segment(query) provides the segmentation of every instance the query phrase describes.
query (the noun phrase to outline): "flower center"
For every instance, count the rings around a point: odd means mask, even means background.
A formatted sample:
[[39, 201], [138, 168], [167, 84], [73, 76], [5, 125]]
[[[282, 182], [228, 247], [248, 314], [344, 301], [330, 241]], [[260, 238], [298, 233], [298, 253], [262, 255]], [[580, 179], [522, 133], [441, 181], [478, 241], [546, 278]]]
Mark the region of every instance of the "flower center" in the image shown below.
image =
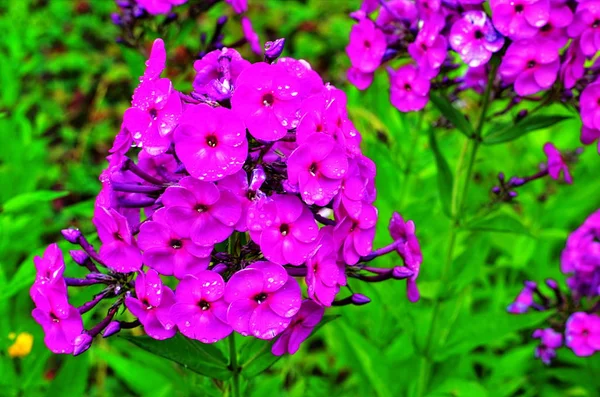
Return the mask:
[[404, 86], [404, 90], [408, 92], [412, 91], [412, 86], [408, 83], [407, 82]]
[[152, 119], [155, 120], [157, 117], [158, 112], [157, 111], [157, 110], [153, 108], [151, 109], [150, 109], [149, 113]]
[[289, 225], [287, 224], [282, 224], [280, 227], [280, 232], [282, 236], [287, 236], [287, 235], [289, 232]]
[[474, 36], [476, 39], [480, 39], [484, 37], [483, 33], [479, 30], [476, 30], [474, 34]]
[[178, 249], [182, 248], [182, 244], [183, 245], [181, 240], [173, 239], [172, 239], [169, 244], [173, 249]]
[[210, 135], [206, 137], [206, 141], [207, 145], [213, 148], [217, 146], [218, 142], [217, 137], [214, 135]]
[[549, 23], [548, 23], [540, 28], [540, 30], [543, 32], [548, 32], [552, 30], [552, 25]]
[[117, 240], [119, 241], [123, 241], [123, 238], [118, 232], [114, 232], [116, 233], [113, 233], [113, 237]]
[[582, 336], [587, 337], [589, 335], [589, 331], [587, 329], [582, 331]]
[[309, 171], [312, 176], [316, 176], [316, 173], [318, 169], [318, 165], [317, 164], [313, 162], [310, 166], [309, 169]]
[[536, 61], [534, 60], [530, 60], [527, 64], [527, 68], [531, 68], [530, 69], [535, 67], [536, 65]]
[[195, 209], [198, 213], [202, 213], [207, 211], [208, 209], [208, 207], [204, 205], [201, 204], [197, 204], [199, 205], [196, 205]]
[[274, 101], [274, 97], [272, 93], [267, 93], [262, 97], [263, 105], [269, 107], [270, 107], [273, 105]]
[[515, 12], [520, 13], [524, 11], [524, 6], [521, 4], [516, 4], [514, 8]]
[[364, 43], [364, 47], [368, 49], [372, 48], [371, 47], [371, 43], [367, 40], [365, 40]]
[[423, 51], [427, 51], [428, 49], [427, 45], [424, 43], [423, 42], [420, 46]]
[[260, 293], [254, 297], [254, 299], [258, 304], [262, 304], [267, 298], [267, 294], [263, 293]]
[[596, 28], [600, 26], [600, 19], [597, 19], [593, 22], [592, 27], [592, 28]]
[[53, 322], [58, 323], [60, 322], [60, 320], [55, 314], [51, 312], [50, 315], [51, 318]]
[[198, 304], [202, 311], [205, 311], [209, 309], [210, 308], [210, 304], [207, 302], [203, 300], [201, 300]]
[[324, 130], [322, 125], [320, 124], [319, 123], [316, 127], [316, 132], [322, 132]]

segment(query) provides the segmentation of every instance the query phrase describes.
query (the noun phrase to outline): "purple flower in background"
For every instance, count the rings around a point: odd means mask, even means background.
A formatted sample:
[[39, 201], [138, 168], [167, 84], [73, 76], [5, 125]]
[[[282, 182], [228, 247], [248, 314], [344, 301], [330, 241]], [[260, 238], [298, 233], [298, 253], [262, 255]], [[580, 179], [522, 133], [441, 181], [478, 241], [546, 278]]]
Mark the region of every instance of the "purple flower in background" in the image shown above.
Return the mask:
[[572, 178], [569, 172], [568, 166], [565, 162], [559, 150], [551, 143], [546, 143], [544, 146], [544, 151], [548, 159], [547, 165], [549, 174], [554, 180], [558, 180], [562, 171], [564, 178], [565, 182], [572, 184]]
[[363, 72], [359, 69], [354, 67], [350, 67], [347, 72], [347, 77], [348, 81], [360, 90], [364, 90], [368, 88], [371, 84], [373, 80], [374, 76], [374, 72]]
[[357, 25], [353, 25], [350, 35], [350, 42], [346, 48], [346, 52], [350, 59], [352, 66], [364, 73], [374, 72], [380, 64], [387, 46], [385, 35], [375, 25], [369, 18], [362, 18]]
[[230, 304], [227, 313], [227, 320], [234, 330], [245, 336], [250, 334], [261, 339], [272, 339], [286, 329], [300, 308], [301, 304], [301, 294], [300, 287], [295, 279], [287, 274], [286, 270], [282, 266], [268, 262], [256, 262], [233, 275], [228, 282], [225, 288], [225, 300]]
[[522, 96], [531, 95], [543, 90], [550, 88], [554, 83], [560, 66], [559, 55], [557, 50], [553, 43], [534, 40], [525, 40], [512, 43], [506, 52], [499, 68], [499, 73], [505, 82], [510, 83], [514, 83], [516, 93]]
[[525, 39], [535, 36], [539, 29], [548, 22], [550, 15], [550, 0], [491, 0], [490, 5], [492, 12], [492, 17], [494, 25], [499, 32], [513, 40]]
[[412, 271], [413, 275], [407, 279], [407, 296], [411, 302], [417, 302], [420, 298], [420, 294], [416, 282], [420, 271], [420, 267], [423, 260], [423, 256], [421, 251], [420, 244], [416, 236], [414, 222], [411, 220], [405, 222], [400, 213], [394, 212], [388, 228], [391, 236], [399, 244], [396, 249], [398, 253], [404, 260], [406, 267]]
[[583, 1], [578, 4], [574, 18], [573, 23], [568, 26], [567, 31], [569, 36], [573, 38], [580, 37], [579, 44], [582, 51], [587, 57], [593, 57], [600, 48], [600, 1], [593, 0], [591, 1]]
[[583, 127], [582, 125], [581, 136], [581, 142], [585, 144], [591, 144], [595, 141], [598, 141], [598, 151], [600, 154], [600, 130], [591, 128], [589, 128], [584, 125]]
[[260, 42], [260, 38], [253, 28], [252, 24], [249, 18], [244, 15], [241, 19], [241, 24], [243, 33], [253, 52], [258, 55], [261, 55], [263, 50]]
[[93, 222], [97, 229], [99, 238], [102, 243], [99, 253], [104, 263], [114, 271], [122, 273], [127, 273], [137, 271], [142, 267], [142, 256], [139, 249], [135, 244], [135, 241], [132, 236], [130, 227], [125, 217], [111, 208], [100, 207], [96, 207], [94, 213]]
[[242, 14], [247, 11], [248, 7], [247, 0], [225, 0], [226, 3], [231, 5], [235, 13], [240, 14]]
[[358, 217], [355, 219], [349, 216], [344, 217], [335, 227], [334, 232], [334, 239], [338, 247], [340, 247], [340, 256], [346, 264], [351, 265], [357, 264], [361, 256], [366, 256], [371, 252], [373, 240], [375, 236], [375, 227], [377, 220], [377, 209], [373, 206], [368, 204], [364, 204]]
[[293, 318], [290, 324], [272, 346], [272, 353], [278, 357], [286, 353], [291, 354], [295, 354], [298, 350], [300, 346], [310, 335], [315, 327], [322, 319], [324, 312], [324, 308], [313, 301], [308, 299], [303, 301], [300, 310]]
[[133, 315], [137, 317], [143, 326], [146, 334], [155, 339], [161, 340], [173, 337], [176, 332], [175, 327], [170, 315], [171, 308], [175, 302], [175, 296], [172, 290], [168, 287], [164, 286], [157, 272], [150, 268], [146, 273], [140, 272], [135, 281], [135, 298], [129, 295], [125, 299], [125, 305]]
[[482, 65], [477, 67], [469, 67], [463, 77], [460, 87], [462, 90], [471, 89], [480, 94], [484, 93], [488, 78], [489, 71], [486, 65]]
[[[376, 20], [377, 25], [382, 26], [398, 23], [404, 23], [411, 27], [415, 27], [419, 19], [417, 7], [413, 1], [407, 0], [390, 0], [385, 2], [385, 6], [382, 6]], [[438, 9], [439, 7], [439, 1], [438, 3]]]
[[444, 25], [443, 19], [431, 18], [424, 23], [423, 27], [419, 32], [414, 42], [408, 46], [408, 51], [419, 67], [420, 74], [424, 77], [430, 78], [434, 77], [439, 73], [439, 69], [446, 57], [447, 53], [447, 42], [445, 38], [440, 32]]
[[532, 281], [526, 281], [522, 290], [513, 302], [508, 306], [507, 311], [513, 314], [519, 314], [526, 313], [529, 309], [534, 303], [533, 297], [534, 293], [537, 288], [537, 284]]
[[420, 75], [419, 71], [415, 65], [408, 64], [395, 71], [389, 69], [391, 85], [390, 89], [391, 95], [391, 102], [397, 109], [403, 112], [417, 111], [423, 109], [427, 103], [429, 98], [430, 80]]
[[341, 181], [348, 169], [347, 157], [344, 150], [338, 145], [332, 137], [322, 133], [316, 133], [307, 138], [307, 142], [299, 146], [291, 155], [287, 163], [288, 181], [293, 186], [298, 187], [303, 201], [309, 205], [316, 204], [322, 206], [330, 202], [340, 189]]
[[150, 14], [155, 15], [162, 14], [166, 14], [170, 12], [173, 6], [181, 5], [187, 2], [189, 0], [136, 0], [139, 6], [146, 10]]
[[200, 181], [192, 177], [186, 177], [181, 179], [178, 186], [169, 187], [162, 196], [162, 201], [166, 209], [166, 221], [180, 237], [191, 239], [194, 243], [204, 246], [211, 246], [227, 239], [232, 232], [241, 215], [241, 205], [238, 199], [230, 192], [226, 190], [219, 190], [214, 183]]
[[264, 201], [256, 204], [248, 209], [247, 222], [252, 240], [259, 245], [266, 259], [280, 265], [290, 264], [299, 265], [303, 263], [313, 251], [316, 246], [319, 229], [311, 211], [298, 197], [290, 195], [274, 195]]
[[304, 88], [300, 79], [289, 73], [285, 67], [279, 64], [256, 63], [244, 70], [238, 79], [238, 86], [232, 97], [231, 102], [233, 111], [241, 117], [252, 136], [259, 140], [270, 141], [278, 140], [287, 134], [288, 129], [295, 128], [298, 122], [296, 113], [304, 96]]
[[238, 76], [251, 64], [246, 59], [245, 61], [235, 49], [224, 48], [219, 50], [211, 51], [199, 60], [195, 61], [194, 66], [196, 73], [193, 84], [194, 92], [199, 94], [206, 95], [215, 100], [222, 100], [230, 98], [235, 88]]
[[199, 273], [195, 276], [190, 276], [181, 281], [176, 290], [176, 302], [171, 311], [172, 318], [176, 323], [181, 333], [190, 338], [199, 340], [204, 343], [213, 343], [226, 337], [233, 331], [227, 320], [227, 304], [223, 298], [226, 287], [223, 278], [216, 272], [206, 270]]
[[581, 94], [580, 101], [580, 110], [582, 122], [585, 127], [597, 130], [600, 130], [600, 82], [594, 82], [586, 87]]
[[574, 87], [578, 80], [584, 76], [585, 72], [585, 63], [586, 59], [578, 43], [579, 39], [575, 38], [565, 53], [565, 59], [561, 65], [560, 76], [566, 89], [570, 89]]
[[346, 285], [345, 266], [343, 263], [337, 261], [337, 254], [333, 237], [333, 229], [330, 225], [320, 229], [319, 238], [316, 253], [306, 261], [307, 272], [306, 277], [306, 282], [308, 290], [308, 296], [315, 301], [324, 306], [330, 306], [338, 293], [341, 285]]
[[550, 328], [544, 329], [536, 329], [533, 334], [532, 337], [540, 340], [540, 344], [536, 347], [535, 352], [535, 357], [541, 359], [544, 364], [549, 365], [556, 356], [556, 350], [562, 346], [562, 334]]
[[582, 312], [577, 312], [572, 314], [566, 322], [565, 339], [565, 344], [579, 357], [592, 355], [595, 351], [600, 350], [600, 318], [595, 314], [589, 314]]
[[207, 269], [210, 262], [210, 255], [212, 251], [212, 247], [207, 247], [196, 244], [188, 238], [183, 238], [171, 228], [165, 218], [166, 210], [163, 208], [153, 214], [152, 221], [144, 222], [140, 227], [140, 231], [138, 237], [138, 244], [143, 252], [143, 262], [147, 265], [161, 274], [169, 276], [174, 276], [179, 279], [183, 279], [186, 275], [194, 275], [203, 270]]
[[35, 321], [42, 326], [45, 335], [44, 340], [45, 344], [53, 353], [62, 354], [69, 354], [73, 353], [74, 347], [73, 343], [75, 338], [83, 332], [83, 324], [81, 316], [78, 310], [69, 304], [66, 308], [62, 306], [58, 307], [50, 300], [45, 300], [41, 297], [36, 304], [36, 308], [32, 311], [32, 315]]
[[223, 107], [213, 108], [204, 104], [190, 105], [181, 117], [179, 126], [175, 132], [175, 150], [178, 157], [191, 175], [201, 180], [214, 181], [221, 179], [225, 176], [233, 174], [241, 169], [248, 154], [248, 144], [244, 125], [240, 118], [232, 111]]
[[450, 45], [460, 56], [463, 61], [471, 67], [476, 67], [487, 63], [490, 59], [492, 54], [500, 50], [504, 43], [504, 39], [494, 28], [484, 11], [469, 11], [462, 14], [462, 18], [458, 19], [452, 26], [449, 38]]
[[171, 141], [170, 135], [176, 126], [182, 111], [182, 105], [178, 92], [172, 89], [172, 82], [168, 79], [164, 78], [156, 80], [143, 80], [133, 93], [132, 107], [126, 110], [123, 117], [123, 125], [131, 134], [134, 141], [150, 154], [155, 155], [165, 152], [170, 145]]

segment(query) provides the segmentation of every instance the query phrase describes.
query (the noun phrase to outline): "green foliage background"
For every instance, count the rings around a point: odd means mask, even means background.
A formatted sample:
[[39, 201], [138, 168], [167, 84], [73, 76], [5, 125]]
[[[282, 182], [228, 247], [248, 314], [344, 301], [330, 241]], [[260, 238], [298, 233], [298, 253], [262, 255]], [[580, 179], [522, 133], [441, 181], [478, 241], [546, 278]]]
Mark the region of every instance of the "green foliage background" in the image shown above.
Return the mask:
[[[597, 396], [600, 389], [600, 358], [581, 359], [562, 349], [555, 364], [548, 368], [533, 358], [532, 328], [544, 321], [545, 314], [516, 317], [505, 314], [505, 307], [521, 288], [522, 280], [554, 277], [565, 283], [557, 265], [567, 234], [600, 205], [599, 158], [593, 147], [587, 148], [573, 171], [575, 183], [570, 186], [543, 179], [522, 189], [517, 203], [488, 210], [489, 192], [499, 170], [509, 175], [531, 174], [545, 158], [541, 146], [551, 139], [560, 149], [577, 148], [580, 124], [577, 117], [502, 145], [483, 146], [476, 160], [464, 216], [469, 220], [456, 227], [443, 210], [443, 197], [451, 192], [448, 176], [439, 178], [428, 131], [440, 115], [430, 107], [422, 121], [417, 114], [400, 114], [390, 105], [386, 74], [381, 72], [371, 89], [362, 93], [345, 83], [346, 57], [344, 51], [352, 22], [346, 13], [358, 7], [358, 0], [250, 0], [250, 17], [263, 38], [287, 37], [286, 55], [307, 59], [326, 79], [347, 92], [351, 116], [363, 134], [363, 151], [377, 163], [380, 221], [375, 245], [388, 244], [387, 221], [394, 210], [415, 221], [424, 254], [420, 283], [423, 299], [414, 305], [407, 301], [404, 283], [352, 284], [354, 290], [372, 297], [371, 305], [333, 309], [328, 312], [342, 317], [322, 327], [294, 356], [283, 359], [244, 386], [244, 395], [332, 396]], [[114, 43], [119, 31], [109, 19], [116, 6], [109, 0], [22, 0], [0, 2], [0, 240], [0, 396], [110, 396], [114, 395], [177, 396], [221, 395], [216, 383], [142, 350], [119, 337], [96, 341], [91, 351], [77, 358], [54, 356], [45, 349], [41, 329], [31, 318], [32, 303], [27, 292], [34, 277], [32, 258], [57, 239], [60, 229], [73, 224], [90, 233], [93, 199], [99, 188], [98, 176], [136, 82], [143, 69], [144, 55]], [[199, 22], [169, 27], [164, 35], [169, 57], [168, 73], [179, 90], [190, 90], [193, 74], [192, 62], [200, 31], [212, 32], [214, 17], [231, 11], [221, 3]], [[456, 180], [465, 172], [456, 165], [466, 139], [457, 130], [436, 128], [431, 131]], [[10, 332], [34, 334], [33, 350], [25, 359], [9, 358]], [[74, 305], [82, 304], [92, 293], [78, 290], [73, 296]], [[238, 22], [230, 21], [225, 32], [240, 38]], [[448, 243], [454, 229], [457, 246], [447, 259]], [[85, 320], [88, 325], [98, 321], [103, 313], [102, 307]], [[478, 104], [465, 103], [465, 112], [474, 118]], [[573, 115], [566, 110], [551, 108], [540, 113]], [[381, 267], [393, 265], [393, 257], [380, 260]], [[492, 124], [483, 131], [498, 129]]]

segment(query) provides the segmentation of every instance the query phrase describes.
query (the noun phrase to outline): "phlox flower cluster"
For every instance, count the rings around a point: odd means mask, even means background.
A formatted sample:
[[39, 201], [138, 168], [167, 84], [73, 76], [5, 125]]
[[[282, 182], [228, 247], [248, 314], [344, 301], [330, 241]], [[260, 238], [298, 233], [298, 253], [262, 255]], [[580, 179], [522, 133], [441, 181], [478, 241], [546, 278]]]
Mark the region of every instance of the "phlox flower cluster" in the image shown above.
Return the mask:
[[571, 233], [561, 254], [561, 271], [568, 276], [566, 282], [567, 290], [562, 290], [556, 281], [551, 279], [546, 280], [546, 287], [553, 292], [547, 296], [534, 281], [526, 281], [523, 289], [507, 309], [512, 314], [522, 314], [531, 310], [540, 311], [554, 311], [548, 322], [551, 327], [537, 330], [532, 334], [534, 338], [541, 339], [535, 355], [548, 365], [556, 355], [556, 349], [560, 348], [563, 344], [579, 356], [590, 356], [600, 349], [600, 318], [598, 314], [600, 306], [600, 210], [590, 215], [578, 229]]
[[490, 86], [492, 98], [510, 99], [507, 110], [524, 101], [534, 101], [544, 103], [561, 102], [573, 107], [580, 113], [582, 121], [581, 142], [591, 144], [600, 137], [600, 82], [596, 81], [598, 66], [594, 61], [600, 50], [600, 0], [569, 1], [557, 0], [399, 0], [364, 0], [360, 9], [350, 15], [357, 21], [351, 30], [349, 43], [346, 49], [351, 65], [348, 74], [349, 81], [360, 89], [365, 89], [371, 84], [375, 71], [385, 64], [389, 74], [391, 103], [402, 112], [417, 111], [426, 107], [431, 91], [437, 89], [450, 90], [450, 100], [457, 99], [460, 91], [471, 90], [482, 95], [486, 86]]
[[[101, 244], [97, 251], [78, 229], [63, 229], [63, 238], [80, 248], [69, 252], [73, 261], [90, 271], [84, 279], [66, 278], [64, 257], [56, 244], [49, 246], [43, 256], [35, 259], [37, 278], [31, 289], [35, 319], [44, 328], [46, 345], [54, 352], [79, 354], [88, 349], [95, 335], [109, 336], [126, 328], [142, 326], [146, 334], [155, 339], [171, 338], [177, 333], [210, 344], [235, 333], [267, 340], [278, 338], [273, 347], [273, 354], [294, 353], [322, 319], [326, 307], [367, 304], [370, 298], [360, 294], [343, 293], [350, 279], [366, 282], [407, 279], [407, 295], [412, 302], [420, 299], [416, 282], [423, 257], [413, 224], [395, 213], [388, 226], [393, 243], [374, 251], [373, 242], [378, 213], [374, 205], [376, 165], [360, 151], [361, 136], [348, 117], [345, 93], [322, 80], [306, 61], [282, 57], [283, 40], [268, 44], [264, 62], [251, 63], [233, 49], [225, 48], [209, 53], [194, 63], [196, 73], [191, 94], [177, 91], [170, 80], [161, 76], [167, 62], [163, 40], [157, 39], [154, 45], [110, 153], [107, 167], [100, 176], [102, 188], [96, 200], [93, 220]], [[89, 302], [78, 308], [69, 303], [68, 288], [98, 285], [105, 287]], [[84, 329], [81, 315], [110, 300], [107, 316], [92, 328]], [[384, 268], [368, 266], [370, 261], [387, 253], [397, 257], [398, 266]], [[127, 309], [126, 319], [117, 318], [122, 308]]]

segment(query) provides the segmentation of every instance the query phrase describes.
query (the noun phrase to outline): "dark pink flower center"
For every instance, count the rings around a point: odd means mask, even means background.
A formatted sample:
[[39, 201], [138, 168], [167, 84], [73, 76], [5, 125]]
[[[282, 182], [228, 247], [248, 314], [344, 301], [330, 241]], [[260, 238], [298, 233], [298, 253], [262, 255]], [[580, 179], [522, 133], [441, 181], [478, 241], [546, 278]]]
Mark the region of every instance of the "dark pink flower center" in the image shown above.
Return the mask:
[[412, 87], [409, 83], [405, 83], [404, 86], [404, 90], [408, 92], [411, 92], [412, 91]]
[[322, 125], [320, 124], [319, 123], [316, 127], [315, 131], [318, 132], [322, 132], [324, 130]]
[[114, 234], [113, 232], [113, 236], [116, 240], [120, 241], [123, 241], [124, 240], [122, 236], [118, 233], [120, 232], [115, 232]]
[[368, 49], [372, 48], [371, 47], [371, 43], [367, 40], [365, 40], [364, 43], [364, 47]]
[[530, 60], [527, 64], [527, 68], [529, 68], [530, 69], [535, 67], [536, 65], [537, 64], [535, 60]]
[[51, 318], [53, 322], [58, 323], [60, 322], [60, 320], [55, 314], [51, 312], [50, 314], [50, 318]]
[[210, 135], [206, 137], [206, 141], [207, 145], [213, 148], [217, 146], [218, 142], [217, 137], [214, 135]]
[[267, 93], [263, 95], [262, 100], [264, 106], [271, 107], [273, 104], [275, 99], [272, 93]]
[[596, 28], [600, 26], [600, 19], [596, 19], [596, 21], [595, 19], [592, 25], [592, 28]]
[[314, 162], [310, 165], [309, 170], [309, 171], [312, 176], [316, 176], [316, 172], [318, 171], [318, 164]]
[[288, 224], [282, 224], [280, 227], [280, 232], [282, 236], [287, 236], [288, 232], [289, 234], [289, 229], [290, 229]]
[[582, 336], [587, 337], [589, 335], [589, 331], [587, 329], [582, 331]]
[[210, 309], [210, 303], [204, 300], [201, 300], [198, 304], [202, 311], [206, 311], [206, 310]]
[[153, 109], [150, 109], [149, 113], [152, 119], [155, 120], [157, 117], [158, 113], [156, 109], [152, 108]]
[[267, 298], [268, 297], [267, 294], [263, 293], [260, 293], [254, 297], [254, 299], [258, 304], [262, 304]]
[[541, 27], [540, 30], [540, 31], [544, 32], [548, 32], [552, 30], [552, 25], [549, 23], [547, 23], [547, 24]]
[[524, 6], [521, 4], [516, 4], [514, 8], [514, 9], [516, 13], [520, 13], [524, 11]]
[[423, 51], [427, 51], [428, 49], [427, 45], [425, 43], [421, 43], [421, 45], [420, 46]]
[[174, 249], [178, 249], [182, 248], [182, 241], [177, 239], [172, 239], [169, 243], [170, 246]]
[[197, 204], [194, 209], [199, 213], [202, 213], [207, 211], [208, 209], [208, 207], [204, 205], [200, 204]]
[[474, 32], [474, 36], [476, 39], [480, 39], [484, 37], [483, 33], [479, 30], [477, 30]]

